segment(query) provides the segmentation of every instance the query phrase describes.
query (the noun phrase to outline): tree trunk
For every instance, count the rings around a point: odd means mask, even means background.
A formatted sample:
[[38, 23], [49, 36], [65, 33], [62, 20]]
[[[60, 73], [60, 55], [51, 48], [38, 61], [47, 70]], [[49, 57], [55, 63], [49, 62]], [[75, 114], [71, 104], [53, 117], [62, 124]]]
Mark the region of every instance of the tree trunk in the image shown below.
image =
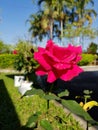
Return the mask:
[[51, 19], [50, 22], [50, 39], [53, 39], [53, 19]]
[[63, 20], [61, 20], [61, 39], [60, 37], [61, 41], [61, 45], [63, 45]]

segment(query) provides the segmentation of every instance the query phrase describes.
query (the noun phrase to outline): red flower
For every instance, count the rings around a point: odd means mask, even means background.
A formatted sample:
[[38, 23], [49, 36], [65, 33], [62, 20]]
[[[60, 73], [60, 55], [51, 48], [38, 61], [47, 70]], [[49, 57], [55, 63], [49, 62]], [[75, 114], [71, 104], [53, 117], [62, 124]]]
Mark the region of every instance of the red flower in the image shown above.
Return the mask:
[[11, 53], [15, 54], [18, 54], [17, 50], [15, 50]]
[[76, 47], [76, 46], [69, 45], [68, 47], [60, 47], [55, 44], [52, 40], [49, 40], [47, 43], [46, 47], [45, 48], [39, 47], [38, 48], [38, 52], [35, 52], [34, 55], [34, 59], [38, 62], [40, 66], [37, 68], [36, 73], [38, 75], [43, 75], [47, 74], [48, 75], [47, 80], [47, 82], [51, 83], [55, 81], [55, 80], [59, 78], [65, 81], [71, 80], [74, 77], [78, 75], [83, 71], [77, 64], [81, 59], [81, 58], [80, 54], [82, 53], [82, 49], [81, 46]]

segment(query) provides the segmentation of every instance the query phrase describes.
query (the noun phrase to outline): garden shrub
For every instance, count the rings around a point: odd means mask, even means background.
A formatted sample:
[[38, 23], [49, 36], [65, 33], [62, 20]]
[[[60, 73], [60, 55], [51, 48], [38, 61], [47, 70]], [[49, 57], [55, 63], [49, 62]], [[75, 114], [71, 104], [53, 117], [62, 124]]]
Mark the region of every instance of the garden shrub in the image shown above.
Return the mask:
[[8, 54], [0, 54], [0, 68], [2, 69], [9, 68], [13, 68], [13, 65], [15, 60], [17, 56], [18, 55]]
[[95, 59], [95, 55], [91, 54], [82, 54], [82, 59], [78, 64], [78, 65], [83, 66], [84, 65], [88, 65], [92, 63]]
[[[18, 55], [8, 54], [0, 54], [0, 68], [2, 69], [9, 68], [13, 68], [14, 66], [15, 61], [18, 57]], [[82, 59], [79, 63], [80, 66], [85, 65], [87, 65], [93, 62], [95, 58], [95, 55], [91, 54], [82, 54]]]

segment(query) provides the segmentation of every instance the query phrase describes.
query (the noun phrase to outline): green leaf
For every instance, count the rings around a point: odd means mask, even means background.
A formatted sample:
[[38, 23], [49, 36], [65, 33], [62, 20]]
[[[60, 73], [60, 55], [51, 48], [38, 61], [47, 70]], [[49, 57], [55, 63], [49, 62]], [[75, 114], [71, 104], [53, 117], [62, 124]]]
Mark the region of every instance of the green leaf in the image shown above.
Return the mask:
[[29, 117], [29, 118], [26, 124], [27, 127], [34, 128], [37, 124], [38, 118], [41, 113], [42, 112], [36, 112], [36, 113]]
[[43, 98], [47, 100], [60, 100], [60, 98], [55, 95], [51, 93], [52, 94], [46, 94]]
[[45, 120], [41, 120], [40, 123], [41, 127], [42, 127], [46, 130], [53, 130], [52, 126], [49, 121]]
[[68, 96], [69, 96], [69, 92], [70, 91], [66, 90], [65, 91], [58, 94], [59, 97]]
[[87, 94], [92, 94], [92, 91], [88, 90], [84, 90], [83, 93], [89, 95]]
[[26, 91], [27, 92], [23, 95], [25, 96], [29, 95], [27, 96], [34, 95], [39, 95], [41, 97], [45, 96], [44, 95], [44, 93], [42, 89], [31, 88], [33, 89]]
[[83, 118], [87, 121], [92, 124], [98, 124], [98, 122], [97, 122], [85, 111], [83, 109], [76, 101], [72, 100], [62, 100], [62, 105], [69, 109], [70, 111], [79, 116]]

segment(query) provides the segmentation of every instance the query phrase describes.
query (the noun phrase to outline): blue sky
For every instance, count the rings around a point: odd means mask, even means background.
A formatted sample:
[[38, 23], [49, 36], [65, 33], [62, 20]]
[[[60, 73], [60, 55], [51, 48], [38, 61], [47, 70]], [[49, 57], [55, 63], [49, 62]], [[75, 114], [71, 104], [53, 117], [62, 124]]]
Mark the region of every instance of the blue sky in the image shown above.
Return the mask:
[[2, 40], [6, 43], [8, 44], [12, 44], [14, 43], [20, 38], [28, 37], [27, 34], [28, 36], [29, 23], [26, 22], [26, 21], [32, 13], [33, 13], [38, 10], [38, 7], [31, 1], [33, 0], [0, 0], [0, 20], [1, 18], [0, 27], [0, 40]]
[[[28, 31], [29, 27], [29, 23], [26, 23], [26, 21], [32, 13], [36, 12], [38, 9], [38, 8], [35, 3], [31, 2], [34, 0], [0, 0], [0, 40], [4, 41], [4, 43], [9, 44], [14, 44], [18, 41], [17, 40], [21, 38], [22, 39], [27, 38], [28, 40], [29, 36]], [[98, 16], [96, 20], [94, 20], [93, 27], [98, 28]], [[98, 13], [97, 8], [98, 10], [98, 0], [94, 0], [95, 4], [94, 8]], [[97, 42], [98, 42], [98, 38], [94, 41]]]

